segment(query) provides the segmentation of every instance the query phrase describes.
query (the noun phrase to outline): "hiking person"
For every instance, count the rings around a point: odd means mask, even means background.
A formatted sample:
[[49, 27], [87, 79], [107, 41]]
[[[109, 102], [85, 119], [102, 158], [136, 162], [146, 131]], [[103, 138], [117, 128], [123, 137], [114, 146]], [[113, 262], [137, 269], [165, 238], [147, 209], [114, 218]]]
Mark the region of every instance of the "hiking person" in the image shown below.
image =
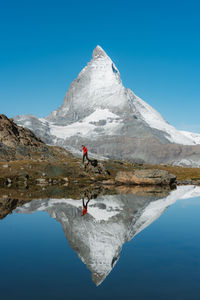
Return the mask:
[[83, 157], [82, 161], [84, 165], [85, 156], [88, 161], [89, 162], [90, 161], [88, 157], [88, 152], [87, 148], [83, 145], [82, 146], [83, 153]]

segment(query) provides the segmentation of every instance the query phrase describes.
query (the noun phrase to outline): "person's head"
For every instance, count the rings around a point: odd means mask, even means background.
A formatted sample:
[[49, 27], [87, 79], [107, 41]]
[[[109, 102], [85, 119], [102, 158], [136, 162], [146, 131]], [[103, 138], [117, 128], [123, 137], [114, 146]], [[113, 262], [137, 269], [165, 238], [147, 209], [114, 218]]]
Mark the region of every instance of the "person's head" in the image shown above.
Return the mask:
[[82, 149], [83, 148], [86, 146], [82, 145]]

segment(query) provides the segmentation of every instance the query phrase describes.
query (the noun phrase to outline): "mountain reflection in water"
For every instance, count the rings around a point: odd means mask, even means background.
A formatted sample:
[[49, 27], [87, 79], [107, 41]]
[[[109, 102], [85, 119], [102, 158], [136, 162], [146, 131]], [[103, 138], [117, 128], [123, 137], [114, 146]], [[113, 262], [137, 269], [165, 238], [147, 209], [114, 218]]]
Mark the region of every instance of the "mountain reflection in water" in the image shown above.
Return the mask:
[[20, 213], [32, 213], [38, 211], [44, 211], [48, 212], [50, 216], [60, 222], [66, 237], [71, 247], [78, 255], [82, 261], [92, 273], [92, 278], [96, 285], [100, 285], [118, 261], [124, 243], [131, 240], [137, 234], [158, 218], [168, 207], [179, 199], [183, 199], [200, 196], [200, 187], [188, 186], [181, 186], [171, 192], [166, 196], [161, 196], [143, 192], [143, 193], [106, 195], [99, 196], [89, 195], [91, 199], [87, 208], [87, 213], [82, 217], [82, 199], [77, 200], [69, 199], [58, 199], [34, 200], [16, 209], [15, 212]]

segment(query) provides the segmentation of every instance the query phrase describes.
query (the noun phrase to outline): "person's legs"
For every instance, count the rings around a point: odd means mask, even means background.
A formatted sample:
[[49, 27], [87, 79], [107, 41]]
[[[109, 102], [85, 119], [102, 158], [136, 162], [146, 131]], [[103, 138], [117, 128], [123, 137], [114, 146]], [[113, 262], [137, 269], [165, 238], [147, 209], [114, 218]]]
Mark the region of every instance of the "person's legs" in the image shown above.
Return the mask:
[[83, 154], [83, 158], [82, 161], [84, 165], [85, 156], [87, 155]]
[[88, 161], [89, 162], [90, 161], [88, 157], [88, 153], [86, 151], [86, 158]]
[[89, 202], [90, 202], [90, 198], [88, 198], [88, 201], [86, 203], [86, 208]]

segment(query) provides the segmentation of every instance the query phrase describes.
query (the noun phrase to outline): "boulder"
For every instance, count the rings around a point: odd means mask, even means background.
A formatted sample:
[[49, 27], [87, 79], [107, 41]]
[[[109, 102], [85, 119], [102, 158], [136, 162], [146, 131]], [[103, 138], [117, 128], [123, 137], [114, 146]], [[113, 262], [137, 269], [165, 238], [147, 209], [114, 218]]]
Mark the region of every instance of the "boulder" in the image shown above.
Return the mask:
[[171, 186], [175, 184], [176, 180], [176, 176], [172, 174], [171, 174], [164, 170], [152, 169], [146, 169], [142, 170], [136, 170], [133, 172], [119, 171], [116, 176], [115, 179], [116, 183], [120, 184], [135, 185], [157, 185], [164, 186], [169, 185]]
[[94, 162], [90, 160], [90, 161], [87, 162], [84, 166], [85, 173], [86, 172], [90, 174], [97, 175], [97, 176], [100, 175], [110, 175], [110, 173], [101, 162], [96, 161], [98, 160], [94, 160], [95, 162], [95, 164], [90, 162]]

